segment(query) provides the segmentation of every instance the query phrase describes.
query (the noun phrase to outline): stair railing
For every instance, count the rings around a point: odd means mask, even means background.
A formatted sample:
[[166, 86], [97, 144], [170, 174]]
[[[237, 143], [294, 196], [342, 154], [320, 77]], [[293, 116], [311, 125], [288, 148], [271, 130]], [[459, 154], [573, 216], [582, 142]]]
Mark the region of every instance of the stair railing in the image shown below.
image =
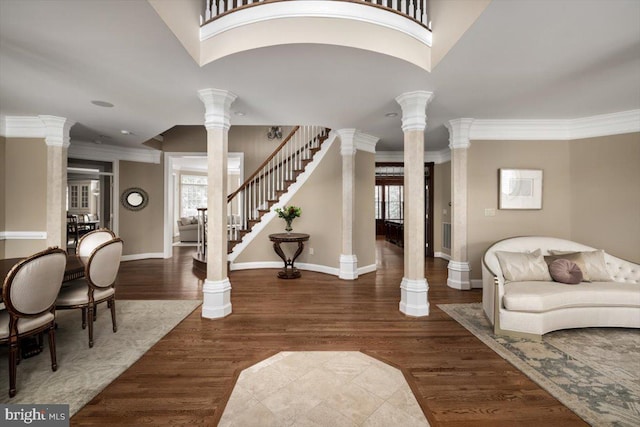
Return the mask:
[[236, 242], [256, 224], [264, 214], [268, 213], [271, 208], [287, 190], [289, 186], [304, 169], [307, 163], [311, 161], [314, 153], [320, 149], [320, 145], [328, 133], [328, 129], [320, 126], [296, 126], [274, 151], [239, 188], [228, 196], [228, 242]]
[[[362, 2], [372, 6], [382, 8], [408, 17], [431, 29], [431, 23], [429, 20], [429, 0], [341, 0], [339, 1]], [[258, 5], [264, 3], [271, 3], [285, 0], [204, 0], [204, 16], [201, 16], [201, 26], [216, 18], [239, 9]]]

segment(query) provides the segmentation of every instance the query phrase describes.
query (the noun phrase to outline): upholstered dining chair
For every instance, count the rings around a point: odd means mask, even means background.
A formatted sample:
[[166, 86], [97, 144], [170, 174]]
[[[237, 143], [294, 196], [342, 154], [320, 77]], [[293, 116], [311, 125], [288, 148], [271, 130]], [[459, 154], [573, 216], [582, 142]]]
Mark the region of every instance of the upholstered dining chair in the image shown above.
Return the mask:
[[122, 255], [123, 241], [119, 238], [113, 238], [95, 248], [89, 257], [85, 267], [85, 277], [68, 282], [59, 294], [55, 304], [56, 309], [80, 309], [82, 313], [83, 330], [86, 326], [88, 318], [89, 342], [89, 347], [93, 347], [93, 335], [94, 311], [98, 303], [106, 302], [111, 311], [113, 333], [117, 332], [117, 328], [115, 308], [115, 282], [118, 272]]
[[9, 396], [14, 397], [16, 393], [16, 370], [19, 342], [22, 338], [48, 332], [48, 337], [52, 370], [57, 371], [57, 365], [55, 343], [55, 317], [54, 304], [62, 284], [66, 263], [66, 252], [58, 248], [50, 248], [22, 260], [11, 269], [4, 280], [2, 290], [2, 297], [7, 309], [0, 312], [0, 343], [9, 343], [9, 375], [10, 379]]
[[102, 244], [115, 238], [115, 234], [110, 230], [102, 227], [101, 229], [95, 230], [85, 234], [79, 239], [76, 250], [76, 254], [86, 266], [88, 259], [95, 248]]

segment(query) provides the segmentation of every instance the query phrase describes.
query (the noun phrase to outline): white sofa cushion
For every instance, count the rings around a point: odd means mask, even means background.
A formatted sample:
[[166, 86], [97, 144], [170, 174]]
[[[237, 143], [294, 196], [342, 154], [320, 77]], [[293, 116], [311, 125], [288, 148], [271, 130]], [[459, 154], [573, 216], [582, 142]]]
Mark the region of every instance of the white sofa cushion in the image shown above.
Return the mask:
[[548, 267], [540, 251], [535, 251], [531, 253], [523, 252], [496, 251], [495, 254], [497, 257], [506, 280], [518, 282], [523, 281], [552, 281]]
[[578, 285], [567, 285], [554, 282], [526, 281], [524, 282], [512, 282], [505, 285], [503, 303], [506, 309], [511, 311], [540, 312], [572, 307], [596, 306], [607, 307], [617, 306], [640, 307], [640, 288], [635, 283], [601, 282], [582, 283]]

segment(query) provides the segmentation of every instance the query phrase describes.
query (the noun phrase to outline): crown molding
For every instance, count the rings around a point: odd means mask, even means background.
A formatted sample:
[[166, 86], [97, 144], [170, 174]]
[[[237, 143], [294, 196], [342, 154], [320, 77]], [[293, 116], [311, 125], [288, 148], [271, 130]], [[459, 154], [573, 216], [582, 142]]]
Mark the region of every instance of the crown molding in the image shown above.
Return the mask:
[[571, 140], [613, 135], [636, 132], [640, 132], [640, 110], [630, 110], [621, 112], [574, 119], [546, 120], [495, 120], [477, 119], [473, 121], [469, 134], [469, 140]]
[[45, 138], [46, 134], [46, 127], [41, 118], [34, 116], [6, 116], [3, 121], [3, 125], [1, 129], [2, 133], [0, 135], [9, 138]]
[[[451, 161], [451, 154], [449, 148], [444, 149], [439, 151], [432, 151], [424, 153], [424, 161], [428, 163], [432, 162], [435, 164], [440, 164], [445, 163]], [[376, 152], [375, 157], [375, 162], [404, 162], [404, 151], [379, 151], [381, 152]]]
[[150, 149], [141, 149], [115, 146], [104, 144], [98, 144], [87, 142], [74, 140], [69, 147], [68, 152], [68, 157], [89, 160], [105, 161], [110, 162], [120, 160], [160, 164], [161, 152]]

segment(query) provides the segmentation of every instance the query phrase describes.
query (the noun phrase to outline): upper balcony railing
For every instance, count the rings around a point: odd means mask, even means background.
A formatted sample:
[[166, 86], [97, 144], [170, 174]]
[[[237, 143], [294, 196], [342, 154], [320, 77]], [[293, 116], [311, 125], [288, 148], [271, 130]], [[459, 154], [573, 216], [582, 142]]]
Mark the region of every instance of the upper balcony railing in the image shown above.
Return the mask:
[[[429, 19], [429, 0], [326, 0], [329, 1], [338, 1], [354, 3], [362, 3], [370, 6], [384, 9], [410, 18], [430, 30], [431, 28], [431, 23]], [[293, 0], [203, 0], [204, 6], [204, 14], [203, 25], [221, 16], [237, 10], [268, 3], [273, 3]], [[306, 1], [304, 0], [295, 0], [296, 1]]]

